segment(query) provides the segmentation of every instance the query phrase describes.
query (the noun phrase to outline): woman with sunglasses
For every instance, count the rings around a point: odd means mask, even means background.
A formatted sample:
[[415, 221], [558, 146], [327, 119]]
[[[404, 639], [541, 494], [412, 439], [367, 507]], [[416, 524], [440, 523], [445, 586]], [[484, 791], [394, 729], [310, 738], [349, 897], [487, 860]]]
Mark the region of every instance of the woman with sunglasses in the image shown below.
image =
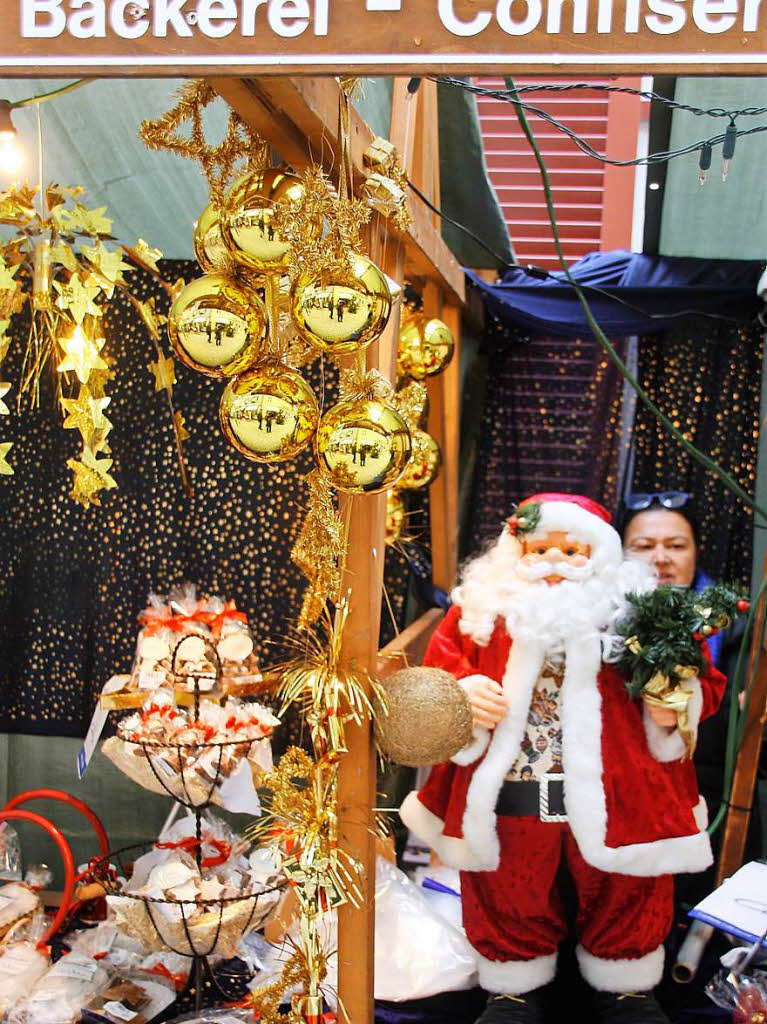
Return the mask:
[[[625, 555], [644, 561], [655, 570], [660, 584], [691, 587], [698, 592], [713, 582], [697, 563], [700, 538], [693, 498], [688, 492], [667, 490], [658, 492], [629, 494], [623, 503], [622, 532]], [[708, 645], [714, 664], [728, 677], [728, 689], [718, 711], [701, 724], [694, 757], [700, 793], [705, 797], [711, 818], [715, 815], [722, 801], [727, 729], [730, 703], [729, 694], [745, 622], [740, 618], [725, 630], [708, 638]], [[677, 876], [676, 899], [681, 909], [680, 920], [686, 916], [686, 907], [697, 903], [713, 889], [715, 868], [711, 868], [701, 874]], [[761, 830], [757, 803], [751, 813], [745, 860], [761, 857]], [[715, 857], [722, 837], [720, 832], [711, 838]]]

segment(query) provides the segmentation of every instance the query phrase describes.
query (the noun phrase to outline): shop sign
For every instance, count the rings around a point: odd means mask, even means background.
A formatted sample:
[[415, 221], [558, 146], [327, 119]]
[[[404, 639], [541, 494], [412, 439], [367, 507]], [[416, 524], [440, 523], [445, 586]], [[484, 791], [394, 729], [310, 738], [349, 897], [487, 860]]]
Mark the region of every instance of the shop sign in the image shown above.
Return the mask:
[[560, 70], [583, 75], [611, 70], [636, 73], [669, 70], [693, 73], [758, 73], [767, 63], [767, 0], [3, 0], [0, 12], [0, 69], [5, 75], [77, 74], [152, 74], [389, 73]]

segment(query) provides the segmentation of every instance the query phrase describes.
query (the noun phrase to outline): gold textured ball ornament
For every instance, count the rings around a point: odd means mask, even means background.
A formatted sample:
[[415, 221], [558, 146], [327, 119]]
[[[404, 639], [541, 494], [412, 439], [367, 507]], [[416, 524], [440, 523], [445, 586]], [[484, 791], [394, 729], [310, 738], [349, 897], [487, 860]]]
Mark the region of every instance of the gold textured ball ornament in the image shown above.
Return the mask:
[[442, 458], [440, 448], [436, 440], [425, 431], [418, 429], [411, 432], [412, 448], [411, 457], [397, 486], [401, 489], [416, 489], [428, 486], [432, 483], [439, 471]]
[[302, 277], [294, 284], [292, 299], [292, 315], [297, 331], [304, 340], [321, 350], [335, 354], [353, 353], [367, 346], [383, 331], [391, 313], [392, 297], [386, 278], [377, 266], [366, 257], [351, 253], [349, 270], [330, 276]]
[[261, 344], [266, 334], [268, 319], [264, 305], [253, 290], [227, 274], [207, 274], [184, 287], [171, 306], [168, 321], [168, 333], [175, 352], [186, 365], [208, 376], [217, 378], [234, 376], [253, 364], [258, 357]]
[[220, 422], [225, 437], [241, 453], [253, 461], [264, 463], [277, 463], [291, 459], [309, 444], [316, 429], [319, 417], [318, 405], [314, 393], [300, 374], [280, 363], [263, 363], [255, 366], [229, 382], [223, 393], [220, 405]]
[[375, 718], [376, 738], [381, 751], [395, 763], [410, 766], [430, 765], [447, 761], [472, 740], [472, 713], [468, 698], [452, 674], [439, 668], [427, 667], [414, 667], [400, 670], [382, 681], [389, 714], [380, 714]]
[[397, 490], [393, 489], [387, 492], [387, 497], [385, 531], [385, 542], [388, 546], [394, 544], [401, 536], [405, 521], [406, 516], [406, 512], [404, 504]]
[[225, 269], [233, 263], [232, 258], [224, 243], [221, 228], [218, 208], [210, 203], [202, 212], [195, 225], [193, 244], [196, 258], [203, 270], [209, 273], [214, 273]]
[[441, 373], [451, 360], [454, 350], [454, 339], [452, 333], [444, 322], [436, 318], [429, 318], [419, 313], [411, 313], [404, 316], [400, 331], [398, 354], [398, 371], [403, 376], [419, 380]]
[[326, 471], [335, 487], [343, 492], [354, 494], [379, 492], [390, 488], [397, 480], [406, 466], [411, 450], [410, 432], [405, 422], [395, 408], [378, 399], [347, 400], [331, 408], [322, 418], [315, 440], [315, 451], [320, 466]]
[[[220, 218], [223, 241], [233, 258], [239, 263], [261, 273], [280, 273], [287, 268], [290, 244], [277, 233], [273, 224], [275, 205], [283, 203], [298, 203], [304, 195], [304, 183], [297, 177], [275, 168], [250, 172], [233, 184], [226, 196]], [[320, 218], [315, 225], [316, 237], [323, 230]]]

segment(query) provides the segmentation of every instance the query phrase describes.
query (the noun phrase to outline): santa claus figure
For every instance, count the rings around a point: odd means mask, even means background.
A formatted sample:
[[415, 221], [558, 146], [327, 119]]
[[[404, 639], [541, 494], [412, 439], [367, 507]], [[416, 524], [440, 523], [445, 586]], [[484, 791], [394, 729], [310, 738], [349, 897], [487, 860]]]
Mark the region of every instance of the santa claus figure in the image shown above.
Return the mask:
[[[663, 943], [672, 921], [673, 873], [703, 871], [712, 861], [704, 803], [698, 796], [694, 768], [676, 724], [676, 712], [629, 698], [623, 678], [612, 663], [620, 645], [611, 628], [627, 612], [626, 592], [646, 592], [656, 584], [642, 564], [623, 561], [621, 542], [604, 508], [586, 498], [564, 494], [539, 494], [522, 502], [492, 549], [466, 566], [451, 609], [433, 637], [424, 662], [455, 674], [473, 706], [473, 741], [450, 760], [433, 768], [423, 789], [406, 797], [401, 818], [445, 863], [461, 870], [464, 926], [478, 957], [480, 984], [491, 994], [482, 1024], [543, 1021], [544, 988], [555, 976], [558, 945], [567, 929], [555, 879], [563, 859], [578, 893], [578, 963], [604, 1022], [668, 1022], [652, 993], [663, 970]], [[718, 707], [726, 679], [711, 666], [703, 677], [686, 680], [691, 728]]]

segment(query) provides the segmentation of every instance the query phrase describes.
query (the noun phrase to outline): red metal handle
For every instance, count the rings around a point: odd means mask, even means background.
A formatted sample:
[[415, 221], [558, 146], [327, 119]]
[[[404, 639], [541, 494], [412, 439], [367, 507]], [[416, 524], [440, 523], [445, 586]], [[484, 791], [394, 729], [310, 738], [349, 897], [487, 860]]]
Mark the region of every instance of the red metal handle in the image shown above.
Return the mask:
[[7, 820], [23, 820], [39, 826], [51, 835], [58, 847], [61, 854], [65, 870], [65, 887], [61, 905], [52, 923], [46, 931], [38, 944], [38, 948], [44, 948], [66, 917], [73, 899], [75, 879], [75, 865], [71, 850], [64, 835], [52, 822], [40, 815], [28, 810], [6, 808], [0, 811], [0, 822]]
[[32, 800], [45, 799], [57, 800], [75, 808], [90, 822], [98, 839], [102, 855], [106, 857], [109, 852], [109, 844], [107, 834], [101, 821], [94, 811], [82, 801], [68, 793], [56, 789], [43, 788], [20, 792], [5, 804], [5, 810], [12, 810]]

